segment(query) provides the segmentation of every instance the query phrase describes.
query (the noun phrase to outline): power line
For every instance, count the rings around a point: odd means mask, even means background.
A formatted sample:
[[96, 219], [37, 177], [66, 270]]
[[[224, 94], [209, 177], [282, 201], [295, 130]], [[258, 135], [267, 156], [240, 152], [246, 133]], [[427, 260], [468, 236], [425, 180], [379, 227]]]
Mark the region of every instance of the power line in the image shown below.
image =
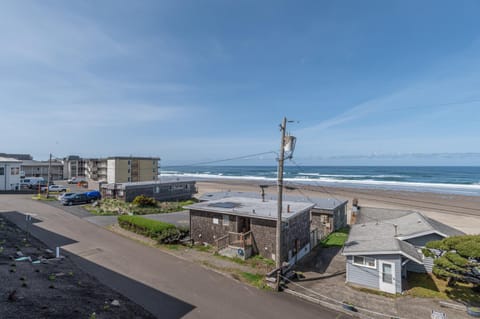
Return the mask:
[[[327, 189], [322, 185], [315, 181], [312, 181], [314, 185], [320, 188], [331, 197], [336, 200], [338, 201], [342, 201], [341, 200], [337, 198]], [[298, 164], [292, 157], [290, 160], [295, 166], [297, 168], [301, 171], [302, 169]], [[309, 197], [304, 194], [299, 190], [299, 192], [300, 192], [310, 200]], [[295, 183], [298, 185], [301, 183]]]
[[277, 152], [271, 151], [267, 151], [269, 152], [265, 152], [252, 154], [240, 156], [228, 158], [216, 160], [201, 162], [194, 163], [182, 165], [176, 165], [162, 166], [165, 168], [171, 167], [188, 166], [198, 166], [223, 162], [231, 161], [236, 160], [242, 159], [246, 159], [250, 157], [254, 157], [263, 155], [272, 154], [277, 154]]

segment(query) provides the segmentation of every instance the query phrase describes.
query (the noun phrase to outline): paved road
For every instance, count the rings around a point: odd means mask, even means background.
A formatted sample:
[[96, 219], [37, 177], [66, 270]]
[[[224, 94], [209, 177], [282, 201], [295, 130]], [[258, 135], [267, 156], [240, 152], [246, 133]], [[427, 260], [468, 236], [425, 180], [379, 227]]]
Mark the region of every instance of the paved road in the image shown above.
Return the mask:
[[[257, 290], [193, 263], [179, 259], [156, 249], [143, 245], [113, 233], [54, 206], [31, 200], [28, 196], [16, 195], [2, 195], [0, 199], [0, 212], [14, 211], [36, 214], [35, 218], [39, 220], [32, 229], [32, 234], [50, 246], [60, 245], [81, 267], [89, 271], [101, 281], [141, 305], [160, 318], [303, 318], [328, 319], [349, 317], [287, 295]], [[23, 216], [19, 214], [1, 213], [21, 226], [25, 223]]]

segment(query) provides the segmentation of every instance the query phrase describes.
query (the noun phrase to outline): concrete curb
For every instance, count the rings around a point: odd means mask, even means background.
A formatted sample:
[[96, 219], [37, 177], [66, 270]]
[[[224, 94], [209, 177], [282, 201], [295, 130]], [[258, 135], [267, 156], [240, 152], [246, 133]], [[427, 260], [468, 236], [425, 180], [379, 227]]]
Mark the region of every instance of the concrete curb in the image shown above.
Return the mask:
[[341, 312], [352, 317], [360, 318], [365, 319], [371, 319], [370, 317], [366, 317], [360, 314], [356, 313], [354, 314], [350, 312], [348, 312], [339, 305], [339, 306], [333, 304], [304, 294], [298, 292], [287, 288], [282, 289], [286, 293], [305, 300], [311, 302], [318, 304], [330, 309]]

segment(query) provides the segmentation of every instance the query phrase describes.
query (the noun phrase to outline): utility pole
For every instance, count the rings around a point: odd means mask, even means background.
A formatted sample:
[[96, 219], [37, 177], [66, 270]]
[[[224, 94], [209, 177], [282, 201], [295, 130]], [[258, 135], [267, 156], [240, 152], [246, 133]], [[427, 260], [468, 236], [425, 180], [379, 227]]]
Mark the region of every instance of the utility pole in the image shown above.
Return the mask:
[[50, 152], [49, 159], [48, 174], [47, 178], [47, 182], [46, 197], [49, 198], [49, 190], [51, 174], [51, 167], [52, 155]]
[[277, 214], [276, 237], [276, 247], [275, 258], [277, 271], [276, 290], [279, 291], [280, 289], [281, 270], [282, 262], [281, 258], [282, 236], [282, 207], [283, 185], [284, 152], [286, 128], [287, 120], [285, 116], [282, 123], [280, 127], [281, 132], [281, 136], [280, 151], [278, 161], [277, 188], [278, 186], [277, 203]]
[[282, 272], [282, 221], [283, 187], [283, 181], [284, 159], [291, 159], [295, 148], [296, 138], [286, 133], [286, 124], [294, 121], [288, 121], [285, 116], [281, 125], [280, 124], [281, 136], [280, 151], [278, 161], [278, 177], [277, 184], [278, 188], [277, 199], [277, 214], [276, 237], [276, 249], [275, 258], [277, 271], [276, 290], [280, 291], [280, 283]]

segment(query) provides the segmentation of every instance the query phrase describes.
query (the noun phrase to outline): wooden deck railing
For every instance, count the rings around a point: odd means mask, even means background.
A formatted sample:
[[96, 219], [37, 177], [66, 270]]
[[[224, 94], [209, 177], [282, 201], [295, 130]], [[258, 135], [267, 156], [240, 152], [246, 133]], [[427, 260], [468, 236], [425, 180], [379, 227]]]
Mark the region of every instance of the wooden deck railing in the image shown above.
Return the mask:
[[220, 250], [228, 246], [232, 246], [241, 248], [245, 248], [244, 249], [253, 245], [252, 231], [249, 231], [245, 233], [240, 233], [230, 232], [227, 234], [217, 239], [216, 242], [217, 250]]

